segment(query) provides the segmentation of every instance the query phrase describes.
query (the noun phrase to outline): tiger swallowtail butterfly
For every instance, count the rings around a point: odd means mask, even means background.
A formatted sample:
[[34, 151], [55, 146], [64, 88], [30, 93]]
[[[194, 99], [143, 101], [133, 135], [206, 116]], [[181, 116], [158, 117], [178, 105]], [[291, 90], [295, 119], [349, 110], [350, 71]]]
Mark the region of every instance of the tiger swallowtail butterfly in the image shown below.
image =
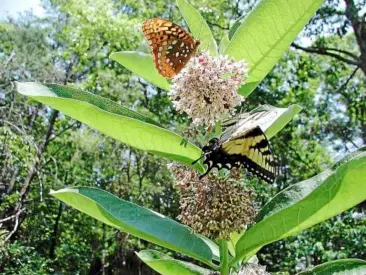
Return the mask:
[[[210, 172], [214, 168], [220, 169], [225, 168], [229, 170], [235, 167], [244, 166], [248, 171], [269, 183], [273, 183], [277, 175], [277, 168], [269, 142], [261, 128], [256, 122], [256, 118], [265, 121], [269, 119], [265, 113], [253, 112], [241, 114], [235, 118], [222, 123], [226, 128], [220, 137], [211, 139], [207, 145], [202, 148], [203, 154], [201, 158], [205, 158], [203, 164], [208, 165], [206, 172], [199, 177], [202, 178]], [[194, 163], [198, 161], [197, 159]]]

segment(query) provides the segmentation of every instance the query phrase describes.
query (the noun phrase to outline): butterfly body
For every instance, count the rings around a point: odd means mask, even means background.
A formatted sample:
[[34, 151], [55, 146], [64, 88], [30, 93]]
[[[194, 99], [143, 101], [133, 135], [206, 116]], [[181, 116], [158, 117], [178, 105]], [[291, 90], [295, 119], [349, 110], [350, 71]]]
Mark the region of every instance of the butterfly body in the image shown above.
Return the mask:
[[229, 170], [235, 167], [239, 167], [243, 166], [250, 172], [269, 183], [274, 182], [276, 175], [276, 168], [274, 164], [274, 159], [272, 155], [269, 143], [265, 135], [258, 125], [247, 130], [241, 131], [238, 129], [231, 135], [227, 138], [227, 133], [224, 132], [219, 139], [215, 138], [210, 140], [208, 145], [207, 145], [202, 148], [205, 159], [203, 163], [207, 165], [208, 167], [205, 173], [201, 177], [201, 178], [208, 174], [213, 168], [221, 169], [225, 168]]
[[188, 32], [178, 25], [166, 19], [153, 18], [145, 21], [142, 26], [142, 30], [149, 42], [150, 47], [152, 51], [154, 63], [157, 69], [162, 76], [169, 78], [173, 77], [181, 71], [195, 53], [200, 43], [199, 41], [195, 41]]

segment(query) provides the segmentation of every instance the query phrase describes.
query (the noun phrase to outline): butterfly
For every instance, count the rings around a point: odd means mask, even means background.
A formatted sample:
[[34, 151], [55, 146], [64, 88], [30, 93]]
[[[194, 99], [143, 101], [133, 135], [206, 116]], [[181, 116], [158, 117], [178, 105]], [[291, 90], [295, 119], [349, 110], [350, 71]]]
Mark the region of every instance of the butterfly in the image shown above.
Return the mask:
[[155, 66], [161, 75], [168, 78], [171, 78], [180, 72], [190, 59], [195, 53], [200, 43], [198, 40], [194, 40], [188, 32], [178, 25], [166, 19], [153, 18], [145, 21], [142, 26], [142, 30], [147, 39], [152, 50]]
[[[208, 167], [206, 171], [200, 178], [202, 178], [210, 172], [215, 167], [219, 169], [225, 168], [229, 170], [235, 167], [244, 166], [250, 172], [269, 183], [274, 182], [277, 174], [277, 169], [269, 142], [260, 126], [253, 121], [253, 118], [258, 117], [258, 112], [249, 112], [223, 123], [226, 128], [220, 137], [211, 139], [208, 144], [202, 148], [203, 153], [201, 158], [205, 158], [204, 162]], [[198, 159], [193, 164], [200, 160]]]

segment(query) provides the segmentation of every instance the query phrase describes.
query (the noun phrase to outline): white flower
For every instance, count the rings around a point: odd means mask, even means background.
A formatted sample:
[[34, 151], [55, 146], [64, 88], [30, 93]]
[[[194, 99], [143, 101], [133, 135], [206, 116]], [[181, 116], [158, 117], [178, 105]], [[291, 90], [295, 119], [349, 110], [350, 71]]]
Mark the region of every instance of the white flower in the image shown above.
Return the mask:
[[242, 61], [236, 61], [229, 59], [225, 56], [211, 57], [207, 52], [203, 52], [192, 58], [182, 71], [173, 78], [173, 88], [170, 95], [176, 110], [182, 113], [185, 112], [192, 118], [194, 124], [212, 125], [232, 112], [234, 107], [239, 106], [244, 99], [237, 91], [247, 78], [248, 70], [248, 66], [246, 62]]
[[237, 274], [240, 275], [270, 275], [270, 273], [266, 272], [266, 267], [264, 266], [259, 265], [251, 263], [247, 263], [242, 266]]

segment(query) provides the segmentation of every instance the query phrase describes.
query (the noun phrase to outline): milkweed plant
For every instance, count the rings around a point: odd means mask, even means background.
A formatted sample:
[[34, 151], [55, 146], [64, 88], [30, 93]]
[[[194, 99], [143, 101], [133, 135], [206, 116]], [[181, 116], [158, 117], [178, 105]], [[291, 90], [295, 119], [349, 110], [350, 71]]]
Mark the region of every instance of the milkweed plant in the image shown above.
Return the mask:
[[[135, 148], [149, 152], [171, 160], [170, 168], [180, 196], [180, 214], [177, 221], [145, 208], [119, 198], [101, 189], [89, 187], [70, 187], [50, 192], [54, 197], [106, 224], [137, 237], [193, 259], [194, 263], [176, 259], [161, 252], [153, 250], [143, 250], [136, 253], [140, 259], [157, 272], [165, 275], [180, 274], [269, 274], [264, 266], [259, 265], [255, 255], [265, 245], [296, 234], [352, 207], [366, 199], [366, 153], [364, 147], [345, 157], [318, 175], [288, 187], [276, 195], [260, 209], [256, 209], [253, 200], [253, 191], [246, 188], [239, 169], [219, 174], [215, 170], [203, 178], [198, 177], [207, 169], [198, 159], [202, 156], [202, 150], [191, 142], [149, 118], [105, 98], [60, 84], [17, 83], [18, 92], [61, 111], [65, 114], [90, 126], [115, 139]], [[233, 114], [235, 107], [241, 104], [264, 78], [325, 0], [261, 0], [247, 16], [239, 19], [217, 44], [208, 25], [198, 11], [185, 0], [177, 0], [177, 5], [193, 37], [199, 39], [198, 51], [181, 71], [171, 80], [164, 77], [157, 71], [151, 54], [134, 51], [114, 52], [110, 58], [168, 93], [176, 110], [189, 116], [193, 125], [203, 125], [219, 129], [221, 120]], [[266, 119], [252, 122], [259, 126], [268, 140], [277, 134], [302, 108], [296, 104], [282, 108], [267, 105], [258, 107], [255, 111], [266, 113]], [[351, 274], [366, 274], [366, 262], [358, 259], [345, 259], [321, 264], [299, 274], [331, 274], [337, 272], [355, 272]]]

